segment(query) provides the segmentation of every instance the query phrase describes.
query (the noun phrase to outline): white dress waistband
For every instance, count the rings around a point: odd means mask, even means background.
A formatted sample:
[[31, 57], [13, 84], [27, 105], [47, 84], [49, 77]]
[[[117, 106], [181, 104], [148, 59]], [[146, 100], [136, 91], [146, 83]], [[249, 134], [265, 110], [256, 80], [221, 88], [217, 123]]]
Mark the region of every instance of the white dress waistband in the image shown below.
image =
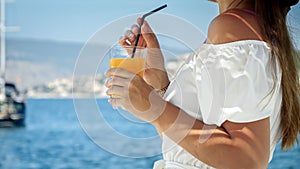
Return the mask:
[[153, 169], [199, 169], [199, 168], [192, 166], [183, 164], [176, 162], [169, 161], [159, 160], [160, 161], [156, 161], [154, 164], [154, 165]]

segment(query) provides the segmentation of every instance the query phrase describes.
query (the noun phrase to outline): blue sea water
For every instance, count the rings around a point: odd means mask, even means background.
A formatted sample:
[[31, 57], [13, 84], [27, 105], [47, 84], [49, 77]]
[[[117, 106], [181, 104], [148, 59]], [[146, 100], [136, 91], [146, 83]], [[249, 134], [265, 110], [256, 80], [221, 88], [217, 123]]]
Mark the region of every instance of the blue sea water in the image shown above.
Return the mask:
[[[160, 154], [153, 157], [134, 159], [136, 158], [121, 157], [108, 152], [99, 147], [89, 138], [81, 127], [74, 109], [73, 100], [69, 99], [29, 99], [27, 102], [27, 112], [26, 127], [20, 128], [0, 128], [0, 169], [91, 169], [147, 169], [152, 168], [154, 161], [162, 158]], [[104, 116], [111, 125], [119, 132], [132, 137], [155, 135], [155, 129], [149, 125], [145, 124], [138, 128], [126, 123], [126, 119], [116, 116], [111, 114], [113, 110], [108, 104], [106, 99], [100, 99], [97, 103], [108, 111], [104, 111]], [[282, 152], [278, 145], [271, 163], [268, 168], [271, 169], [296, 169], [300, 168], [300, 148], [297, 146], [287, 152]], [[142, 151], [151, 151], [146, 145]], [[117, 144], [117, 141], [112, 140], [110, 144]]]

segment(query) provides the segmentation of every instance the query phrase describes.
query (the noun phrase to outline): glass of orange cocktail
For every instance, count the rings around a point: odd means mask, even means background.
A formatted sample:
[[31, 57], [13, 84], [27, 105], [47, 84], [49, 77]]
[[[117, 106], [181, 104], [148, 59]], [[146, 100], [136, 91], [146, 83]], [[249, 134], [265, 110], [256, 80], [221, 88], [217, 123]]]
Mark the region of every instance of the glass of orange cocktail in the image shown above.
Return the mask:
[[145, 50], [147, 49], [143, 49], [137, 48], [135, 54], [134, 58], [131, 58], [133, 47], [122, 47], [118, 45], [112, 48], [110, 52], [110, 68], [122, 68], [132, 72], [142, 77], [143, 77], [144, 72], [146, 63], [145, 58]]

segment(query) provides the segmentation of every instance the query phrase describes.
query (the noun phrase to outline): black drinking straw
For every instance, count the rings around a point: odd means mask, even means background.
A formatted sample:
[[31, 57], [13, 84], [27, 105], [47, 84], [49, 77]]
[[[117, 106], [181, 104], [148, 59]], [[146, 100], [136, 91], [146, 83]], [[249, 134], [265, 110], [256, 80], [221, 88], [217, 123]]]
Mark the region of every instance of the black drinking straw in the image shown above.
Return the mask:
[[167, 4], [164, 5], [156, 9], [152, 10], [152, 11], [147, 13], [142, 16], [140, 25], [139, 26], [141, 27], [139, 27], [137, 36], [133, 50], [131, 58], [135, 58], [134, 57], [138, 43], [141, 33], [141, 29], [143, 24], [146, 17], [152, 15], [152, 14], [157, 12], [167, 7]]

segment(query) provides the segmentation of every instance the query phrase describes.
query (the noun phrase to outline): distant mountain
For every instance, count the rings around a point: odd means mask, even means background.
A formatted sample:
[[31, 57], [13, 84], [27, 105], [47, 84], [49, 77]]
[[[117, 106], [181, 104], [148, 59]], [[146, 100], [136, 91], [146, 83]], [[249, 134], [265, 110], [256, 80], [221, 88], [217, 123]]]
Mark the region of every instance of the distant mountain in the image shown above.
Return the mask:
[[105, 93], [107, 89], [104, 85], [105, 81], [107, 78], [100, 74], [95, 77], [84, 76], [78, 77], [74, 80], [71, 78], [61, 78], [47, 84], [39, 85], [32, 87], [28, 88], [26, 93], [27, 97], [34, 98], [73, 98], [71, 97], [79, 98], [106, 97]]
[[[81, 49], [84, 45], [83, 43], [57, 42], [55, 41], [23, 39], [7, 39], [7, 65], [6, 78], [8, 81], [16, 83], [17, 87], [22, 90], [26, 90], [28, 89], [34, 93], [41, 89], [45, 88], [41, 86], [48, 86], [55, 83], [59, 86], [67, 86], [65, 85], [60, 85], [62, 80], [63, 84], [66, 78], [69, 85], [72, 81], [72, 77], [75, 64]], [[165, 50], [174, 52], [163, 52], [167, 60], [166, 64], [169, 73], [173, 75], [182, 62], [188, 56], [182, 57], [186, 50], [180, 50], [171, 46], [161, 46]], [[42, 92], [61, 91], [52, 89], [42, 90]], [[70, 94], [69, 87], [64, 87], [69, 95]], [[77, 91], [84, 91], [81, 89]], [[177, 57], [178, 54], [181, 57]]]
[[45, 84], [59, 78], [67, 77], [71, 77], [74, 67], [77, 58], [80, 50], [84, 44], [63, 42], [47, 41], [24, 39], [21, 40], [17, 39], [7, 39], [7, 52], [6, 75], [6, 79], [11, 82], [15, 82], [19, 89], [23, 90], [29, 87], [41, 84]]
[[[81, 43], [61, 42], [57, 41], [37, 40], [29, 39], [7, 39], [7, 54], [6, 73], [6, 77], [7, 81], [16, 83], [17, 87], [22, 90], [24, 90], [36, 86], [45, 85], [58, 79], [68, 78], [69, 79], [72, 77], [76, 61], [81, 49], [85, 45]], [[166, 50], [164, 53], [166, 60], [175, 60], [178, 58], [174, 55], [180, 55], [186, 52], [179, 48], [174, 48], [174, 46], [166, 46], [162, 45], [162, 49]], [[97, 52], [98, 48], [102, 48], [104, 46], [97, 45]], [[171, 53], [166, 51], [172, 51]]]
[[[95, 76], [77, 76], [73, 78], [63, 78], [57, 79], [49, 83], [40, 85], [36, 85], [28, 88], [26, 93], [27, 97], [34, 98], [73, 98], [71, 97], [80, 98], [91, 98], [95, 97], [97, 98], [102, 97], [106, 97], [106, 92], [107, 88], [103, 85], [107, 79], [107, 77], [100, 73]], [[174, 76], [176, 71], [180, 65], [184, 62], [184, 59], [189, 55], [181, 56], [181, 60], [172, 60], [174, 61], [169, 60], [166, 65], [167, 70], [171, 79]]]

